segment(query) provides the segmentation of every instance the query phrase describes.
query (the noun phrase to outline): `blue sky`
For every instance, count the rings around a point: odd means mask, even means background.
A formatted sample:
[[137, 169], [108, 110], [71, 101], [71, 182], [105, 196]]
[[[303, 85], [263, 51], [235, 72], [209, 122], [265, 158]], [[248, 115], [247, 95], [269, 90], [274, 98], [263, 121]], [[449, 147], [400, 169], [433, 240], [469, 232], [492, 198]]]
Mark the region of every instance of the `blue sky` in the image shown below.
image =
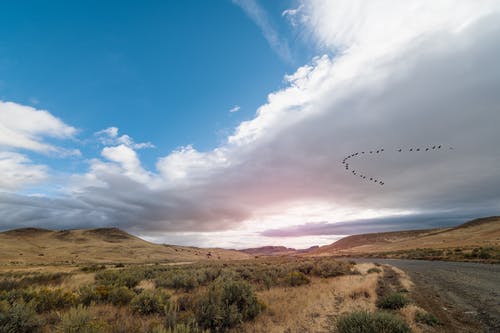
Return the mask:
[[[116, 126], [138, 140], [154, 142], [156, 149], [141, 151], [143, 160], [150, 168], [158, 155], [190, 143], [200, 150], [213, 149], [240, 122], [253, 116], [257, 107], [265, 102], [267, 93], [282, 87], [284, 73], [293, 72], [298, 65], [308, 61], [303, 41], [289, 27], [289, 22], [280, 14], [292, 4], [288, 2], [261, 3], [272, 25], [289, 44], [293, 54], [293, 59], [283, 59], [268, 43], [259, 28], [239, 6], [229, 1], [202, 2], [196, 1], [167, 2], [163, 1], [125, 1], [115, 2], [90, 1], [80, 2], [54, 1], [48, 2], [28, 1], [7, 3], [0, 14], [0, 98], [48, 110], [69, 124], [77, 124], [83, 138], [110, 126]], [[96, 149], [91, 145], [81, 145], [81, 151]], [[236, 105], [240, 106], [239, 112], [227, 112]], [[68, 163], [63, 160], [50, 160], [51, 163]], [[78, 169], [82, 164], [73, 163]]]
[[[432, 2], [385, 0], [295, 0], [291, 1], [223, 0], [219, 1], [27, 1], [4, 3], [0, 12], [0, 218], [0, 230], [33, 226], [59, 229], [115, 226], [154, 241], [177, 244], [239, 248], [281, 244], [295, 247], [328, 244], [348, 233], [450, 225], [475, 217], [500, 214], [500, 119], [498, 90], [500, 86], [500, 1], [438, 0]], [[353, 153], [385, 148], [383, 154], [361, 154], [349, 159], [349, 170], [341, 162]]]

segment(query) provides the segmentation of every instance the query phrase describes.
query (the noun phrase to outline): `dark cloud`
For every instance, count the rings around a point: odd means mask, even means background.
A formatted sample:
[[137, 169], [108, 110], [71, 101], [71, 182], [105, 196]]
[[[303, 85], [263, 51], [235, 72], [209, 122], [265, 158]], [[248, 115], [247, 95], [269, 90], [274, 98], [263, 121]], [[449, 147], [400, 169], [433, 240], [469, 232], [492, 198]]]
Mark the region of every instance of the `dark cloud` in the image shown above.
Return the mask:
[[312, 222], [281, 229], [272, 229], [261, 232], [260, 235], [268, 237], [289, 237], [306, 236], [329, 235], [347, 235], [396, 231], [409, 230], [417, 230], [456, 226], [479, 216], [491, 216], [499, 213], [499, 211], [494, 212], [476, 211], [474, 212], [438, 212], [431, 214], [422, 214], [366, 219], [344, 222]]

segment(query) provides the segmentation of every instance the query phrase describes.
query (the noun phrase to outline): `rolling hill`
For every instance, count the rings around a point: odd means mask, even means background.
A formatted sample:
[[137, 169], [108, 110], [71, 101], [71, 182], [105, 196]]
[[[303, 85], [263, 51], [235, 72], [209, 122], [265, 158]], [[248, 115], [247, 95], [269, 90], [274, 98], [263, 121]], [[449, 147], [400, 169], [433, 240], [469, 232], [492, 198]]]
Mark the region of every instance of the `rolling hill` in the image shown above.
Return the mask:
[[487, 247], [500, 247], [500, 216], [477, 219], [467, 222], [456, 227], [406, 231], [400, 231], [354, 235], [343, 238], [334, 243], [319, 248], [308, 252], [307, 255], [349, 255], [374, 253], [396, 251], [402, 251], [416, 249], [435, 249], [458, 248]]
[[154, 244], [115, 228], [80, 229], [56, 231], [36, 228], [23, 228], [0, 232], [0, 264], [49, 264], [72, 263], [143, 263], [177, 261], [246, 259], [252, 256], [241, 252], [214, 248], [210, 249], [169, 245]]

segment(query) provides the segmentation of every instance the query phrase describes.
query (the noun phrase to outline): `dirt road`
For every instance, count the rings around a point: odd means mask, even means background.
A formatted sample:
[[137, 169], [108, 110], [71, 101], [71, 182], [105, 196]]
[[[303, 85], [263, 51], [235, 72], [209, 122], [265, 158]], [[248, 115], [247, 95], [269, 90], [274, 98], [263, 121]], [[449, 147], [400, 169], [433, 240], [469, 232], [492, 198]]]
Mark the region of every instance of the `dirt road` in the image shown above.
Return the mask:
[[392, 265], [404, 271], [409, 275], [416, 286], [413, 296], [418, 304], [437, 315], [445, 324], [442, 329], [443, 331], [458, 332], [500, 332], [500, 265], [456, 262], [388, 259], [359, 259], [355, 261], [375, 262]]

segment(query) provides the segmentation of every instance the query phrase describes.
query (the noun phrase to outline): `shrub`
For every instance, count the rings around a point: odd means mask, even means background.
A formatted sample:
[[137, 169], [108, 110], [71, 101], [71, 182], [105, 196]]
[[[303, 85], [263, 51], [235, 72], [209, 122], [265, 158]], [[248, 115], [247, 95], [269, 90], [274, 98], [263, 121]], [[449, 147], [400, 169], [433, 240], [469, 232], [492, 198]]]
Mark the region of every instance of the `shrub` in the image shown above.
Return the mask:
[[440, 322], [438, 318], [433, 315], [433, 314], [421, 311], [417, 311], [416, 313], [415, 311], [415, 321], [419, 323], [425, 324], [431, 326], [435, 326], [440, 324]]
[[49, 289], [42, 289], [35, 294], [31, 302], [34, 306], [35, 310], [40, 313], [55, 310], [59, 310], [70, 307], [74, 305], [76, 301], [76, 297], [73, 293], [64, 291], [61, 289], [57, 289], [53, 290]]
[[114, 287], [114, 288], [110, 290], [107, 301], [111, 303], [116, 306], [123, 306], [129, 304], [134, 297], [135, 293], [129, 289], [125, 287], [121, 286], [122, 287]]
[[96, 282], [103, 285], [118, 286], [125, 286], [129, 288], [133, 288], [137, 286], [144, 277], [141, 271], [135, 270], [108, 270], [97, 273], [95, 277]]
[[196, 315], [198, 322], [203, 328], [207, 328], [217, 332], [224, 331], [241, 323], [255, 318], [263, 309], [263, 305], [258, 300], [250, 286], [247, 282], [218, 279], [209, 286], [207, 291], [198, 302], [196, 309]]
[[142, 315], [159, 314], [164, 312], [164, 307], [168, 304], [169, 300], [169, 295], [163, 293], [157, 292], [144, 291], [134, 297], [131, 301], [131, 306], [133, 311]]
[[359, 312], [355, 312], [344, 315], [339, 318], [336, 323], [336, 332], [341, 333], [411, 333], [411, 329], [401, 317], [393, 314], [382, 312], [370, 313], [361, 311]]
[[349, 264], [344, 262], [328, 261], [321, 261], [316, 263], [312, 271], [313, 274], [324, 278], [334, 277], [344, 275], [351, 273], [351, 268]]
[[94, 314], [87, 308], [80, 305], [78, 307], [72, 308], [61, 316], [61, 322], [59, 326], [62, 332], [67, 333], [98, 333], [103, 332], [105, 327], [104, 323], [93, 320]]
[[289, 273], [285, 279], [286, 284], [292, 286], [299, 286], [303, 285], [308, 284], [310, 283], [310, 279], [304, 274], [298, 271], [291, 271], [293, 272]]
[[89, 286], [82, 286], [79, 290], [79, 297], [78, 302], [86, 306], [88, 306], [92, 303], [97, 303], [102, 302], [102, 299], [100, 298], [100, 294], [96, 292], [96, 288], [97, 287], [88, 285]]
[[0, 333], [33, 333], [40, 332], [44, 322], [41, 319], [36, 313], [32, 306], [24, 303], [15, 303], [11, 305], [5, 302], [0, 302]]
[[383, 309], [390, 309], [394, 310], [399, 309], [409, 304], [409, 301], [405, 295], [397, 292], [393, 292], [381, 298], [377, 301], [377, 307]]
[[103, 265], [91, 264], [93, 265], [81, 267], [80, 270], [84, 272], [95, 272], [100, 271], [106, 269], [106, 267], [107, 266]]
[[373, 267], [367, 270], [368, 275], [369, 274], [374, 273], [380, 273], [381, 271], [382, 270], [376, 267]]

